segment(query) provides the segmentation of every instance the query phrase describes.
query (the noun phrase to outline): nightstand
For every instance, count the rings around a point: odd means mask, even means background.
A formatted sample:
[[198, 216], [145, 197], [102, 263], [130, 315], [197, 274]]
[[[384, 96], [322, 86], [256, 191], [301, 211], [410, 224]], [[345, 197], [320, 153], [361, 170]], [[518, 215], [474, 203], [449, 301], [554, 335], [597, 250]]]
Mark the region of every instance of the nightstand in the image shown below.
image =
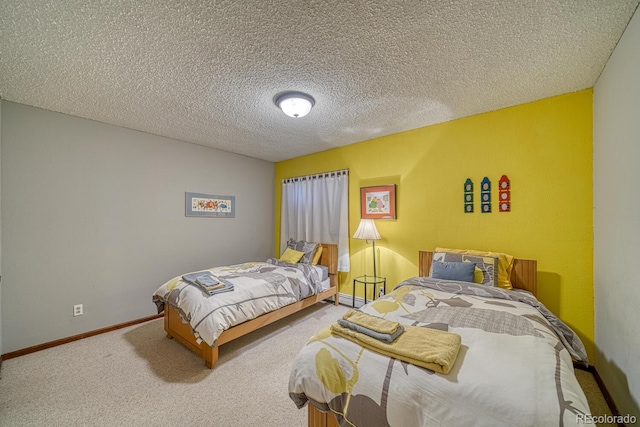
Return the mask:
[[374, 294], [373, 299], [375, 299], [376, 293], [376, 286], [381, 285], [382, 287], [383, 294], [386, 294], [386, 278], [382, 277], [374, 276], [369, 276], [366, 275], [357, 277], [353, 281], [353, 296], [352, 307], [356, 308], [355, 307], [355, 299], [356, 285], [359, 283], [364, 285], [364, 303], [367, 303], [367, 285], [373, 285], [373, 292]]

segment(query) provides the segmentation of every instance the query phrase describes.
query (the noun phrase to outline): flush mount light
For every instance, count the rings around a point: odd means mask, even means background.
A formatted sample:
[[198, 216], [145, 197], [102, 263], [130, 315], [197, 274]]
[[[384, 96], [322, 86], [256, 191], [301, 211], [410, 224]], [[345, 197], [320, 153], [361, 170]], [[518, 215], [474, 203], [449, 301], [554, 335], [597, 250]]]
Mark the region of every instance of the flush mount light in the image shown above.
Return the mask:
[[277, 95], [274, 99], [275, 104], [287, 115], [294, 118], [300, 118], [306, 116], [314, 105], [316, 101], [310, 95], [300, 92], [290, 91]]

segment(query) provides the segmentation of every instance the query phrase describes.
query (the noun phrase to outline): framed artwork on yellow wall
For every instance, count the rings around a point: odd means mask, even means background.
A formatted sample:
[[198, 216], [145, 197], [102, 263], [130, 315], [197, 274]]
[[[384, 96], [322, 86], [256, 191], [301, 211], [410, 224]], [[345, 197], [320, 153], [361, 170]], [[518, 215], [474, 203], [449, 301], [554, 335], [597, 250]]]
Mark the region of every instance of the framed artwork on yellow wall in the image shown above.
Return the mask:
[[387, 185], [365, 187], [361, 187], [361, 218], [366, 219], [396, 219], [396, 191], [395, 184], [389, 184]]

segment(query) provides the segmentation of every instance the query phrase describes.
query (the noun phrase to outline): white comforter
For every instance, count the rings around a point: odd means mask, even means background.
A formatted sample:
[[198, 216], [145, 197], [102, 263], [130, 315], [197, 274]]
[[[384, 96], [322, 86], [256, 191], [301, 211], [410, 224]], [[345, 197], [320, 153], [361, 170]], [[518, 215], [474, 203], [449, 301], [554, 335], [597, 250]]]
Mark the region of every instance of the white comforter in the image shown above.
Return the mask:
[[321, 278], [316, 267], [306, 264], [289, 264], [272, 259], [265, 262], [254, 262], [208, 269], [214, 276], [233, 284], [234, 290], [209, 296], [204, 294], [197, 286], [188, 283], [179, 276], [165, 283], [153, 295], [153, 300], [158, 307], [158, 312], [164, 310], [165, 304], [169, 304], [181, 314], [184, 320], [188, 321], [196, 337], [213, 347], [222, 332], [231, 327], [313, 295], [321, 290]]
[[443, 375], [370, 351], [351, 341], [332, 335], [328, 328], [315, 335], [298, 355], [292, 367], [289, 383], [290, 396], [299, 408], [310, 402], [320, 409], [336, 414], [341, 426], [375, 427], [448, 426], [548, 426], [580, 424], [580, 415], [590, 414], [585, 396], [574, 375], [572, 357], [587, 362], [584, 347], [576, 335], [529, 294], [486, 287], [479, 285], [426, 278], [414, 278], [404, 282], [391, 293], [362, 307], [363, 312], [405, 324], [438, 329], [458, 333], [462, 339], [462, 344], [451, 373]]

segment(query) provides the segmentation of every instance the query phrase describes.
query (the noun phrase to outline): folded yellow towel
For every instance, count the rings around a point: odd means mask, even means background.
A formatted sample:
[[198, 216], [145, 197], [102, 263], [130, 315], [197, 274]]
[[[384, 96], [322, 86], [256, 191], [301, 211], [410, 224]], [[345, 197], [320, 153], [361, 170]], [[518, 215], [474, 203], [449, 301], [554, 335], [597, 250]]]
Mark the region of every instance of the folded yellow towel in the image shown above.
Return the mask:
[[378, 353], [444, 374], [450, 371], [457, 357], [461, 343], [461, 338], [458, 334], [414, 326], [404, 326], [405, 330], [394, 342], [389, 344], [363, 334], [341, 326], [337, 322], [332, 324], [330, 328], [332, 333], [352, 341], [362, 346]]
[[394, 334], [400, 325], [398, 322], [391, 321], [351, 309], [350, 309], [343, 315], [343, 319], [382, 334]]

